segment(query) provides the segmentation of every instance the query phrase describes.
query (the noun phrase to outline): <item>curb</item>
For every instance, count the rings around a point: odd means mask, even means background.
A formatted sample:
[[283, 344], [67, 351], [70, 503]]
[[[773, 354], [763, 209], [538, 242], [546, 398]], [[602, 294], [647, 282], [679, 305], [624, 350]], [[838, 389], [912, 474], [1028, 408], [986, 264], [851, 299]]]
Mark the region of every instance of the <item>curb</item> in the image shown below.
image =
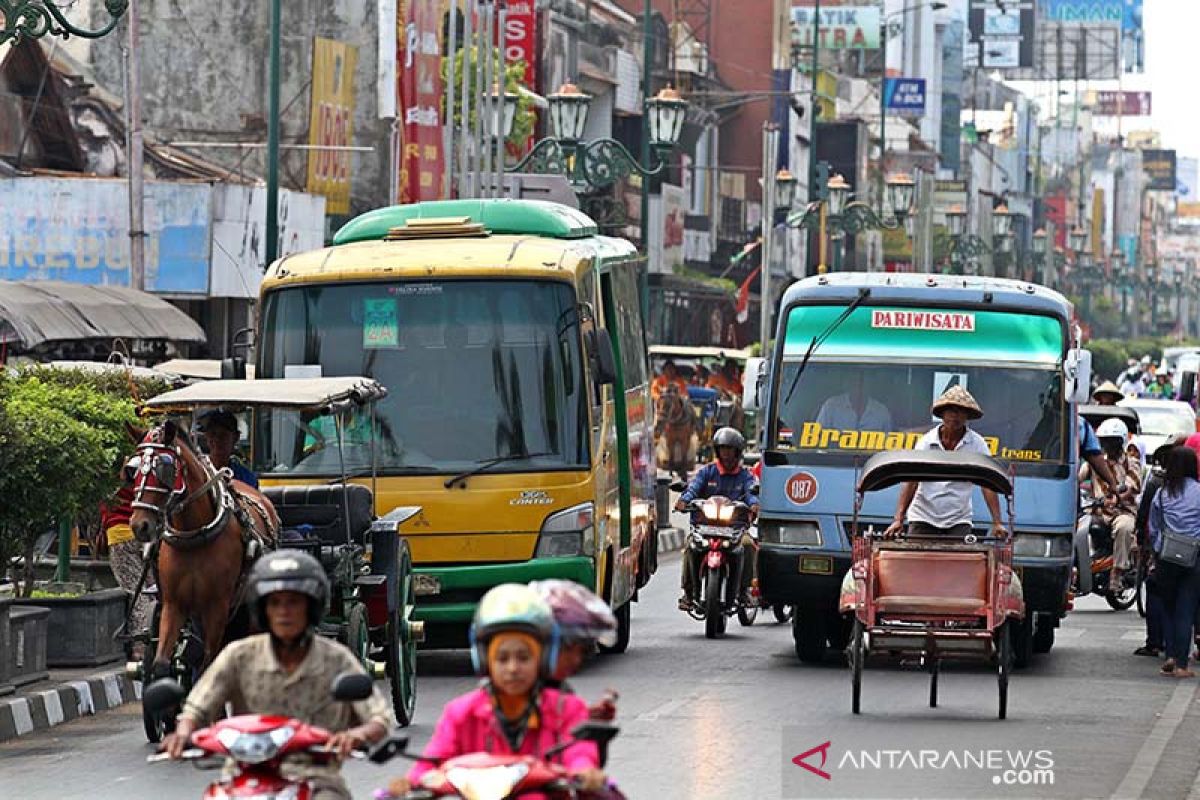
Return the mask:
[[672, 552], [676, 552], [681, 550], [685, 540], [685, 535], [682, 529], [675, 527], [661, 529], [658, 534], [658, 551], [661, 553]]
[[49, 689], [0, 700], [0, 743], [35, 732], [47, 729], [84, 716], [95, 715], [141, 698], [141, 683], [127, 677], [122, 667], [81, 680], [69, 681]]

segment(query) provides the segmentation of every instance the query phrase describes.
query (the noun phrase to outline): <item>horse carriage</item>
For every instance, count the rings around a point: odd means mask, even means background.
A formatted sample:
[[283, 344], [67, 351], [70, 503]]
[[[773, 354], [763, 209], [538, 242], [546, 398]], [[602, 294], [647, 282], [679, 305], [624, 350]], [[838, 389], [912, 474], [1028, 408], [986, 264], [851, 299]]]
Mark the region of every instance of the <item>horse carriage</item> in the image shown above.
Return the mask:
[[[399, 507], [376, 519], [374, 493], [376, 429], [373, 406], [387, 391], [374, 380], [358, 377], [206, 381], [159, 395], [145, 403], [146, 413], [167, 414], [167, 418], [144, 435], [130, 464], [137, 498], [131, 526], [140, 539], [151, 540], [146, 571], [154, 573], [155, 606], [149, 631], [139, 635], [147, 644], [142, 662], [130, 665], [130, 672], [142, 681], [171, 676], [188, 691], [225, 642], [244, 631], [226, 625], [237, 616], [249, 567], [262, 549], [276, 546], [307, 551], [325, 566], [331, 585], [330, 606], [317, 631], [347, 644], [371, 676], [388, 680], [395, 712], [401, 725], [411, 723], [415, 703], [416, 647], [423, 634], [421, 623], [412, 619], [415, 597], [410, 550], [400, 533], [400, 526], [420, 513], [419, 507]], [[255, 432], [271, 425], [274, 448], [257, 456], [271, 485], [259, 491], [233, 480], [228, 469], [216, 470], [173, 416], [212, 408], [252, 413]], [[142, 715], [147, 737], [157, 743], [174, 723], [145, 707]], [[350, 478], [367, 479], [371, 485], [350, 482]]]
[[660, 374], [668, 361], [674, 364], [680, 376], [687, 385], [686, 396], [668, 391], [659, 395], [656, 407], [656, 436], [660, 467], [685, 476], [698, 462], [712, 459], [711, 439], [716, 430], [726, 426], [736, 428], [749, 438], [753, 436], [753, 422], [743, 410], [740, 396], [723, 390], [695, 384], [697, 372], [702, 368], [710, 373], [718, 373], [727, 362], [737, 363], [739, 376], [749, 356], [748, 351], [713, 347], [666, 345], [655, 345], [648, 349], [654, 374]]
[[[842, 588], [840, 609], [855, 615], [847, 656], [852, 675], [852, 712], [859, 714], [863, 670], [869, 656], [880, 653], [916, 661], [930, 674], [929, 706], [937, 707], [939, 670], [942, 660], [974, 660], [994, 664], [997, 671], [1000, 719], [1006, 718], [1009, 675], [1013, 664], [1013, 629], [1025, 615], [1020, 584], [1012, 569], [1013, 516], [1013, 483], [1010, 475], [988, 456], [971, 453], [932, 451], [893, 451], [876, 454], [864, 466], [857, 485], [852, 526], [853, 562]], [[872, 528], [859, 530], [859, 513], [866, 494], [910, 481], [965, 481], [996, 492], [1007, 499], [1008, 531], [1002, 539], [971, 534], [962, 540], [944, 536], [886, 539]]]

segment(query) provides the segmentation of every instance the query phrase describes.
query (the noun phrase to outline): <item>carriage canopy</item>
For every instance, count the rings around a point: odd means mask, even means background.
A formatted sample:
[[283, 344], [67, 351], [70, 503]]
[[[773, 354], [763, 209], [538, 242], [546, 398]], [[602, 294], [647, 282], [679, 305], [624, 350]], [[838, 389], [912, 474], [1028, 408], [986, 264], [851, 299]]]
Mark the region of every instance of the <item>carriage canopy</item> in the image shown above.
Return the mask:
[[885, 451], [872, 456], [863, 467], [858, 483], [858, 491], [862, 493], [877, 491], [908, 481], [966, 481], [1006, 496], [1011, 496], [1013, 489], [1010, 475], [999, 462], [983, 454], [953, 451]]
[[155, 411], [186, 410], [201, 406], [219, 406], [233, 409], [252, 407], [273, 407], [307, 409], [323, 409], [346, 403], [364, 405], [386, 396], [387, 390], [375, 380], [363, 377], [340, 377], [265, 379], [248, 380], [234, 379], [206, 381], [156, 396], [145, 403], [146, 408]]

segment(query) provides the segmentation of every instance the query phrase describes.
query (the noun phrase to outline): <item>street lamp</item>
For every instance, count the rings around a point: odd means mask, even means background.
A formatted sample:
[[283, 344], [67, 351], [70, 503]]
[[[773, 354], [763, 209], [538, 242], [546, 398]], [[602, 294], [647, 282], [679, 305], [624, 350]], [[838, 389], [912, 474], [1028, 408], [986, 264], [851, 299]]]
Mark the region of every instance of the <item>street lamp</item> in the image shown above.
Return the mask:
[[1051, 284], [1046, 266], [1047, 234], [1044, 229], [1040, 228], [1032, 235], [1031, 242], [1031, 248], [1034, 262], [1039, 273], [1039, 280], [1043, 285], [1050, 286]]
[[829, 213], [833, 216], [837, 217], [841, 215], [846, 205], [851, 188], [842, 175], [836, 174], [827, 182]]
[[552, 131], [555, 138], [564, 143], [575, 143], [583, 139], [590, 107], [592, 96], [583, 92], [574, 84], [566, 83], [556, 92], [547, 96]]
[[[498, 120], [494, 120], [492, 114], [485, 114], [483, 122], [485, 135], [493, 139], [507, 139], [511, 134], [514, 124], [519, 101], [519, 96], [515, 93], [507, 91], [501, 92], [499, 86], [494, 84], [488, 96], [489, 107], [500, 109], [500, 116]], [[499, 132], [493, 130], [493, 121], [499, 121]]]
[[1032, 250], [1035, 255], [1044, 256], [1046, 253], [1048, 233], [1044, 230], [1039, 228], [1032, 236]]
[[1081, 254], [1085, 250], [1087, 242], [1087, 232], [1078, 225], [1069, 232], [1069, 242], [1071, 250], [1077, 254]]
[[887, 203], [896, 217], [902, 220], [912, 213], [915, 197], [915, 183], [911, 176], [906, 173], [897, 173], [889, 176], [886, 181], [887, 193]]
[[775, 176], [775, 209], [784, 212], [790, 211], [794, 203], [798, 180], [786, 169], [780, 169]]
[[10, 41], [16, 43], [23, 39], [37, 39], [49, 34], [67, 39], [71, 36], [93, 39], [101, 38], [112, 31], [129, 6], [129, 0], [104, 0], [103, 5], [111, 19], [98, 30], [86, 30], [72, 25], [59, 7], [69, 4], [47, 0], [12, 0], [8, 2], [0, 2], [0, 18], [3, 18], [5, 27], [0, 28], [0, 46]]
[[945, 212], [945, 216], [950, 235], [957, 238], [962, 236], [964, 232], [966, 220], [966, 212], [962, 207], [957, 205], [952, 207]]
[[649, 137], [651, 145], [656, 148], [667, 150], [674, 148], [680, 139], [688, 108], [688, 104], [674, 88], [669, 86], [664, 88], [654, 97], [646, 101], [649, 129]]
[[[849, 201], [852, 188], [842, 175], [834, 174], [818, 192], [818, 199], [789, 215], [784, 223], [790, 228], [816, 229], [820, 246], [817, 271], [824, 272], [824, 247], [827, 227], [832, 228], [832, 237], [839, 242], [847, 235], [855, 235], [869, 229], [897, 230], [903, 227], [909, 237], [913, 236], [910, 217], [914, 185], [910, 176], [902, 174], [891, 176], [888, 181], [889, 202], [893, 210], [893, 218], [882, 218], [869, 204], [859, 201]], [[834, 270], [840, 265], [840, 249], [834, 249]]]
[[1012, 223], [1012, 215], [1005, 204], [1002, 204], [993, 210], [993, 215], [994, 233], [998, 236], [1003, 237], [1008, 235], [1011, 229]]

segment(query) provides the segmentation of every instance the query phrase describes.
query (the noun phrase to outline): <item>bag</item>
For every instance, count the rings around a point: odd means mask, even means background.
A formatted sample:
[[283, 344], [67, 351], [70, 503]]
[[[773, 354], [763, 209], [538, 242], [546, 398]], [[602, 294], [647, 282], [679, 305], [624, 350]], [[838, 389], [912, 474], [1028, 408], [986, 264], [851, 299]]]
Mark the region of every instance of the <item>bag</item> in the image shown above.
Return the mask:
[[[1158, 557], [1163, 562], [1190, 569], [1196, 565], [1197, 557], [1200, 552], [1200, 538], [1179, 533], [1168, 528], [1164, 528], [1162, 532], [1161, 548]], [[1160, 513], [1164, 512], [1161, 499], [1162, 495], [1161, 491], [1156, 498]]]

